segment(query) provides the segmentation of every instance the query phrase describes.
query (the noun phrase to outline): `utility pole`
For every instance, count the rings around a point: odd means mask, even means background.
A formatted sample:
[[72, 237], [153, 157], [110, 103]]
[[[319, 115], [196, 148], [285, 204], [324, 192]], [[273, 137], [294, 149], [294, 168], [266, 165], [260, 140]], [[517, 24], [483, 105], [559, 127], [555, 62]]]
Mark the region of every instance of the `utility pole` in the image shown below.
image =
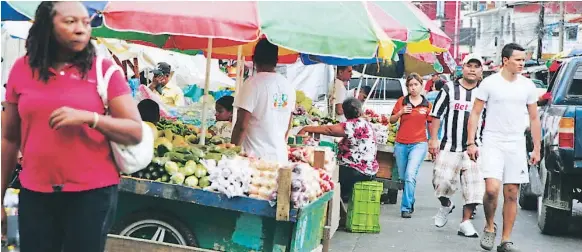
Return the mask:
[[499, 24], [500, 24], [497, 43], [497, 49], [498, 57], [500, 65], [501, 65], [503, 61], [502, 59], [501, 52], [504, 45], [504, 38], [503, 40], [504, 34], [504, 30], [505, 12], [501, 10], [497, 13], [499, 13], [500, 20]]
[[455, 15], [454, 30], [455, 28], [454, 35], [454, 55], [455, 59], [458, 59], [458, 54], [459, 28], [459, 9], [460, 1], [455, 1]]
[[539, 61], [542, 57], [543, 38], [545, 34], [545, 26], [544, 22], [545, 14], [545, 6], [543, 1], [541, 1], [540, 4], [539, 22], [538, 25], [538, 39], [537, 48], [538, 46], [537, 54], [537, 58]]
[[[474, 41], [477, 39], [475, 38], [476, 34], [472, 32], [473, 24], [473, 18], [471, 18], [473, 17], [469, 18], [469, 22], [471, 33], [468, 35], [470, 36], [469, 39]], [[473, 53], [473, 47], [471, 44], [469, 47], [469, 53]]]
[[564, 33], [565, 14], [565, 1], [561, 1], [560, 4], [560, 13], [559, 32], [559, 52], [562, 52], [564, 49], [564, 39], [565, 31]]

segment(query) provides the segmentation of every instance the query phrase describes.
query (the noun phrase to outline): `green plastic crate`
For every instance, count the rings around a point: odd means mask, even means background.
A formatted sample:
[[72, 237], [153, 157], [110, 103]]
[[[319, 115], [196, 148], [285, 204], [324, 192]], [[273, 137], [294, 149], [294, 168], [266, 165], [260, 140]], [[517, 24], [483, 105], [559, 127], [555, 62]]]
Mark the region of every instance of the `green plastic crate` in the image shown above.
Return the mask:
[[348, 206], [348, 213], [346, 226], [350, 232], [363, 233], [379, 233], [380, 231], [379, 219], [380, 215], [380, 199], [383, 189], [383, 183], [375, 181], [366, 181], [364, 182], [359, 182], [354, 185], [352, 196]]

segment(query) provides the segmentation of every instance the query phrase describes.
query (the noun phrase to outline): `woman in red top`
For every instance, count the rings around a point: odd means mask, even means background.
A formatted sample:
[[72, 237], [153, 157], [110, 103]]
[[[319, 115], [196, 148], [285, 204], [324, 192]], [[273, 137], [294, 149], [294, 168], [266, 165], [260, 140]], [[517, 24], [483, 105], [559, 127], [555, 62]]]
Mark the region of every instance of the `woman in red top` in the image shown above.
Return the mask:
[[390, 123], [395, 123], [400, 119], [400, 125], [396, 137], [394, 149], [394, 154], [396, 161], [400, 178], [404, 183], [404, 187], [401, 205], [401, 212], [402, 218], [410, 218], [414, 210], [416, 179], [419, 169], [427, 154], [428, 149], [427, 138], [427, 124], [431, 119], [428, 113], [432, 110], [432, 105], [425, 97], [421, 95], [422, 89], [422, 79], [417, 73], [412, 73], [407, 77], [406, 84], [409, 95], [400, 98], [396, 103], [390, 118]]
[[[117, 201], [119, 174], [111, 155], [109, 141], [127, 145], [137, 144], [142, 140], [140, 116], [126, 80], [120, 72], [116, 72], [109, 81], [108, 94], [110, 116], [106, 116], [104, 106], [96, 89], [96, 50], [90, 42], [91, 26], [87, 10], [80, 2], [42, 2], [38, 8], [26, 42], [27, 55], [17, 60], [11, 70], [7, 83], [5, 117], [2, 121], [1, 186], [3, 196], [17, 160], [17, 154], [20, 149], [24, 157], [20, 177], [22, 188], [19, 198], [19, 226], [22, 252], [77, 251], [103, 251], [106, 237], [114, 217]], [[106, 59], [103, 63], [104, 72], [115, 63]], [[6, 220], [5, 213], [2, 207], [2, 221]]]

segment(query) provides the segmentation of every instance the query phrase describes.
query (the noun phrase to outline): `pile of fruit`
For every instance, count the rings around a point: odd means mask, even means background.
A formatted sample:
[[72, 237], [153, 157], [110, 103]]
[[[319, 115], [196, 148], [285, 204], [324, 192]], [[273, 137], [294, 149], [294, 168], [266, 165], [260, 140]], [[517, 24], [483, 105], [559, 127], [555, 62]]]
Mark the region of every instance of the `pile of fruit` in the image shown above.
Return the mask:
[[201, 164], [201, 161], [205, 159], [216, 160], [221, 160], [223, 156], [231, 157], [236, 156], [240, 153], [241, 148], [225, 142], [222, 138], [208, 134], [207, 141], [211, 144], [204, 146], [197, 144], [199, 140], [198, 135], [200, 131], [197, 127], [183, 123], [179, 121], [162, 120], [156, 125], [151, 123], [147, 123], [151, 128], [155, 136], [154, 145], [154, 157], [149, 165], [145, 169], [130, 175], [133, 177], [161, 182], [183, 185], [198, 188], [205, 188], [211, 185], [206, 167]]
[[398, 130], [399, 124], [399, 122], [397, 122], [393, 124], [390, 124], [389, 129], [387, 143], [387, 145], [392, 146], [394, 145], [396, 137], [396, 134]]

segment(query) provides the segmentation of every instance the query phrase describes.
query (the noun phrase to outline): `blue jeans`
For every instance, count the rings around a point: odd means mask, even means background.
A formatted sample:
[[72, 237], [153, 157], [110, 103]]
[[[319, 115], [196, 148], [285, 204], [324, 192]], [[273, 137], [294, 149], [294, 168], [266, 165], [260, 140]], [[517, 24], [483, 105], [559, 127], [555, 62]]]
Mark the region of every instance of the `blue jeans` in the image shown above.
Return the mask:
[[417, 177], [420, 167], [427, 154], [428, 148], [428, 142], [423, 142], [411, 144], [403, 144], [396, 142], [394, 148], [394, 154], [399, 173], [400, 179], [404, 181], [404, 188], [401, 203], [401, 212], [410, 212], [415, 200], [416, 177]]

